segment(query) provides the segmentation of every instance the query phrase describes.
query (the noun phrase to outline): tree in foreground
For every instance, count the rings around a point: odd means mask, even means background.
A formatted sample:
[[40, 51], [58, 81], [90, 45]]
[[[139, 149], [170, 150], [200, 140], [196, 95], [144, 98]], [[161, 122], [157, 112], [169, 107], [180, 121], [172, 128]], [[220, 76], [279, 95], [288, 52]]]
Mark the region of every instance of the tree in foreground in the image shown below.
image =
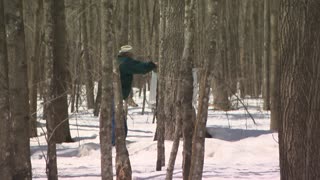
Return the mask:
[[4, 13], [3, 0], [1, 0], [0, 3], [0, 125], [1, 123], [0, 130], [0, 169], [1, 178], [6, 179], [12, 179], [12, 152], [11, 148], [10, 135], [12, 134], [12, 130], [11, 126], [12, 124], [10, 120], [9, 102], [8, 67], [7, 52], [6, 43], [5, 28]]
[[192, 145], [192, 158], [190, 172], [189, 176], [189, 180], [202, 180], [202, 175], [204, 160], [204, 153], [205, 141], [206, 127], [208, 111], [208, 105], [211, 79], [210, 78], [210, 71], [212, 68], [213, 61], [215, 61], [217, 56], [217, 37], [218, 15], [218, 8], [220, 1], [218, 0], [209, 0], [205, 2], [209, 3], [208, 4], [207, 8], [209, 16], [211, 20], [208, 26], [207, 33], [208, 31], [208, 47], [208, 57], [213, 57], [213, 59], [209, 58], [205, 58], [202, 67], [201, 77], [199, 91], [199, 100], [198, 111], [196, 120], [196, 124], [193, 136]]
[[45, 77], [46, 81], [45, 86], [45, 92], [44, 96], [46, 104], [46, 117], [47, 135], [46, 139], [48, 144], [46, 171], [48, 179], [54, 180], [58, 179], [56, 151], [56, 144], [54, 136], [55, 123], [55, 119], [52, 100], [55, 99], [56, 95], [54, 92], [53, 67], [54, 69], [54, 49], [55, 35], [54, 31], [55, 27], [54, 18], [54, 0], [44, 0], [45, 26], [45, 39], [44, 37], [45, 43]]
[[316, 0], [282, 0], [280, 14], [281, 15], [279, 24], [281, 24], [280, 44], [281, 82], [280, 87], [281, 107], [280, 111], [279, 138], [280, 164], [281, 180], [309, 180], [320, 179], [320, 143], [319, 139], [320, 133], [320, 92], [320, 72], [320, 25], [319, 21], [320, 17], [320, 1]]
[[113, 0], [101, 0], [101, 17], [102, 21], [101, 30], [101, 45], [103, 49], [101, 53], [102, 65], [102, 97], [100, 117], [100, 126], [101, 164], [101, 174], [103, 180], [113, 180], [112, 154], [111, 129], [112, 116], [113, 110], [112, 111], [113, 101], [113, 74], [113, 55], [114, 37], [112, 29], [113, 25]]
[[23, 18], [22, 0], [4, 0], [5, 16], [6, 38], [7, 46], [8, 68], [9, 82], [9, 87], [10, 109], [13, 126], [13, 142], [11, 142], [13, 146], [13, 179], [32, 179], [30, 153], [29, 128], [29, 109], [28, 88], [27, 63], [25, 47], [25, 38]]

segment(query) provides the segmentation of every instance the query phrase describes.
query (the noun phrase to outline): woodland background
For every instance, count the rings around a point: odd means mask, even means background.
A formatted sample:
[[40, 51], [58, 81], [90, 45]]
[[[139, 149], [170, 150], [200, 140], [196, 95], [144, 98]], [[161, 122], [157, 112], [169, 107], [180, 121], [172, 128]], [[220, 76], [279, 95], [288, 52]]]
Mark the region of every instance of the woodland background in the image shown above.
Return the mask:
[[[116, 174], [118, 179], [131, 179], [132, 172], [125, 139], [124, 130], [121, 121], [124, 109], [120, 92], [119, 76], [115, 59], [120, 46], [128, 43], [134, 47], [136, 58], [145, 61], [152, 60], [158, 62], [158, 80], [156, 112], [157, 130], [155, 137], [158, 143], [157, 154], [157, 171], [164, 165], [164, 140], [173, 140], [173, 147], [177, 147], [180, 137], [183, 137], [183, 179], [201, 179], [203, 164], [203, 156], [210, 89], [213, 96], [213, 104], [216, 109], [226, 111], [232, 110], [232, 99], [240, 100], [246, 97], [256, 98], [261, 96], [264, 101], [264, 110], [271, 110], [271, 122], [270, 129], [279, 132], [280, 171], [282, 179], [316, 179], [320, 178], [319, 165], [319, 115], [320, 97], [318, 91], [320, 87], [319, 78], [320, 63], [319, 59], [320, 35], [319, 11], [320, 3], [316, 0], [169, 0], [117, 0], [0, 0], [0, 79], [1, 163], [0, 173], [3, 179], [31, 179], [30, 144], [29, 138], [37, 136], [37, 101], [43, 99], [43, 115], [46, 120], [47, 156], [47, 174], [49, 179], [57, 179], [56, 143], [73, 142], [69, 126], [69, 113], [78, 111], [81, 101], [86, 101], [88, 109], [94, 109], [94, 114], [100, 118], [101, 179], [113, 178], [111, 140], [108, 135], [111, 131], [112, 102], [116, 103], [115, 118], [120, 121], [116, 124], [117, 139], [116, 152]], [[197, 107], [192, 106], [193, 83], [192, 69], [198, 69], [199, 95]], [[135, 78], [135, 85], [145, 97], [148, 86], [149, 75]], [[173, 168], [175, 153], [174, 149], [168, 168], [168, 180]], [[97, 92], [93, 91], [96, 83], [98, 88]]]

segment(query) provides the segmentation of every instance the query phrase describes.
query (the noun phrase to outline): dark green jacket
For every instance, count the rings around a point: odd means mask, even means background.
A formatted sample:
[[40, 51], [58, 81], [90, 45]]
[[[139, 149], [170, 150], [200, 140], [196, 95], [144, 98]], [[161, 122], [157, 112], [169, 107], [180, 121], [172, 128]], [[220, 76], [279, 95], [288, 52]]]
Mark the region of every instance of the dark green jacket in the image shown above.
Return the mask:
[[120, 57], [119, 55], [118, 59], [120, 74], [122, 89], [122, 93], [123, 99], [127, 99], [128, 95], [129, 96], [132, 86], [133, 74], [145, 74], [153, 70], [157, 66], [152, 62], [143, 62], [135, 60], [129, 57]]

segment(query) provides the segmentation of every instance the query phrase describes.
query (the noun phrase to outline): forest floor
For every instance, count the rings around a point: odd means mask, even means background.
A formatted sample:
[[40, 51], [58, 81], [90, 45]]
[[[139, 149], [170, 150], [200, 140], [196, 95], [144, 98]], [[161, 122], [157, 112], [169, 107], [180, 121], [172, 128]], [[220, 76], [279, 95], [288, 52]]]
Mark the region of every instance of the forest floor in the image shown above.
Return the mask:
[[[242, 107], [236, 110], [226, 112], [214, 110], [209, 107], [207, 130], [214, 138], [206, 138], [205, 145], [205, 157], [203, 173], [203, 179], [210, 180], [228, 179], [257, 180], [280, 180], [279, 167], [278, 142], [277, 144], [278, 134], [269, 131], [270, 117], [270, 112], [262, 110], [262, 99], [246, 99], [242, 102], [248, 107], [250, 113], [258, 124], [255, 125], [246, 110]], [[90, 180], [96, 180], [101, 179], [100, 166], [99, 123], [99, 118], [93, 116], [92, 110], [87, 110], [80, 108], [78, 113], [70, 114], [70, 127], [75, 143], [65, 143], [57, 145], [57, 155], [59, 179]], [[153, 114], [150, 108], [147, 108], [145, 115], [141, 115], [142, 100], [135, 95], [134, 100], [140, 105], [137, 107], [129, 107], [128, 124], [129, 130], [127, 140], [127, 147], [129, 152], [134, 180], [165, 179], [166, 167], [163, 167], [162, 171], [155, 171], [157, 152], [157, 142], [153, 141], [156, 125], [152, 123]], [[45, 159], [47, 147], [43, 131], [45, 127], [45, 121], [41, 119], [41, 111], [39, 111], [39, 123], [42, 128], [38, 128], [39, 138], [31, 138], [31, 154], [33, 174], [33, 179], [46, 179], [45, 166]], [[183, 142], [181, 142], [176, 162], [173, 179], [182, 179], [182, 150]], [[166, 164], [169, 158], [172, 144], [171, 140], [165, 142], [166, 156]], [[113, 155], [115, 158], [115, 150], [113, 147]]]

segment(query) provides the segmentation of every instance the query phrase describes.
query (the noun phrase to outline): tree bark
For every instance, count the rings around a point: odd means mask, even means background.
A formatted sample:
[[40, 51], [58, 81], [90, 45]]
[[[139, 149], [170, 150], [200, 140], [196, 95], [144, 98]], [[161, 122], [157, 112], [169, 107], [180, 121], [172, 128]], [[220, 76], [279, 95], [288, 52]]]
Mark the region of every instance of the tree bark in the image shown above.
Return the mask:
[[157, 158], [156, 169], [157, 171], [161, 171], [162, 166], [166, 165], [165, 164], [165, 147], [164, 143], [165, 123], [165, 114], [164, 110], [165, 94], [164, 90], [165, 88], [165, 82], [164, 78], [165, 76], [165, 72], [164, 45], [164, 41], [166, 29], [166, 12], [167, 0], [160, 0], [159, 2], [160, 14], [160, 22], [159, 27], [160, 31], [159, 36], [159, 63], [158, 67], [159, 75], [157, 88], [158, 104], [156, 112], [157, 110], [157, 127], [156, 132], [155, 139], [157, 139]]
[[246, 65], [246, 57], [247, 53], [246, 46], [246, 35], [245, 37], [246, 31], [246, 23], [247, 13], [248, 0], [244, 0], [240, 1], [239, 21], [239, 54], [240, 78], [240, 82], [239, 80], [241, 97], [244, 97], [246, 94], [246, 88], [248, 88], [248, 86], [246, 84], [246, 70], [247, 72]]
[[34, 44], [33, 53], [30, 64], [29, 71], [29, 88], [30, 110], [30, 137], [36, 137], [37, 135], [37, 104], [38, 82], [38, 75], [39, 77], [38, 62], [40, 61], [41, 57], [42, 42], [41, 39], [41, 33], [43, 18], [43, 1], [41, 0], [37, 0], [36, 3], [36, 10], [34, 19], [35, 23], [34, 28]]
[[320, 178], [320, 166], [319, 162], [320, 158], [320, 145], [319, 141], [320, 131], [320, 124], [319, 120], [320, 116], [320, 98], [319, 94], [320, 84], [320, 62], [319, 60], [320, 54], [319, 50], [320, 46], [320, 27], [319, 22], [320, 14], [318, 9], [320, 6], [320, 2], [316, 0], [281, 0], [280, 18], [279, 25], [281, 22], [280, 39], [280, 68], [281, 66], [280, 103], [279, 145], [280, 159], [280, 172], [282, 180], [311, 180]]
[[116, 58], [114, 58], [113, 65], [113, 70], [114, 74], [113, 79], [114, 86], [113, 84], [114, 100], [114, 115], [115, 121], [116, 153], [116, 172], [117, 180], [131, 180], [132, 178], [132, 172], [131, 165], [129, 157], [129, 154], [126, 145], [126, 137], [124, 125], [126, 118], [125, 119], [126, 114], [123, 107], [123, 101], [121, 85], [119, 67], [119, 65]]
[[94, 83], [92, 74], [93, 72], [92, 68], [93, 64], [89, 57], [88, 37], [87, 24], [87, 9], [85, 8], [88, 8], [86, 3], [85, 0], [81, 0], [81, 8], [82, 10], [81, 15], [82, 13], [81, 20], [81, 32], [82, 36], [81, 40], [82, 48], [82, 56], [84, 71], [85, 83], [86, 87], [86, 91], [87, 105], [88, 109], [90, 109], [94, 108]]
[[46, 104], [45, 106], [46, 110], [47, 132], [47, 137], [48, 149], [47, 156], [48, 154], [46, 165], [46, 171], [48, 179], [53, 180], [58, 179], [57, 174], [58, 173], [57, 168], [56, 145], [54, 134], [55, 122], [55, 118], [53, 106], [53, 100], [56, 95], [54, 91], [54, 74], [53, 76], [54, 68], [54, 60], [55, 62], [54, 55], [55, 51], [54, 50], [54, 44], [56, 36], [54, 32], [56, 27], [54, 19], [54, 13], [55, 7], [54, 0], [44, 0], [45, 24], [45, 46], [46, 44], [45, 51], [45, 79], [47, 79], [45, 86], [45, 100]]
[[[184, 46], [179, 72], [180, 79], [178, 89], [178, 98], [177, 104], [182, 106], [176, 110], [179, 111], [177, 118], [182, 118], [182, 127], [184, 144], [183, 147], [183, 179], [187, 180], [189, 176], [191, 163], [192, 151], [192, 138], [194, 130], [194, 118], [193, 114], [194, 110], [192, 102], [193, 98], [193, 79], [192, 70], [193, 66], [194, 50], [194, 45], [195, 19], [195, 0], [185, 0], [185, 18], [184, 22], [185, 26], [184, 35]], [[181, 117], [178, 117], [180, 113]]]
[[[218, 10], [220, 15], [219, 16], [220, 20], [219, 21], [219, 29], [216, 36], [218, 36], [217, 46], [218, 50], [217, 53], [218, 57], [214, 60], [214, 66], [213, 85], [212, 89], [214, 97], [214, 107], [217, 109], [226, 111], [230, 110], [231, 106], [231, 104], [228, 98], [228, 87], [229, 85], [227, 81], [226, 74], [227, 76], [225, 65], [228, 60], [226, 56], [226, 53], [228, 50], [226, 46], [226, 23], [225, 18], [226, 14], [225, 10], [226, 2], [224, 1], [222, 2], [221, 3], [221, 8]], [[211, 21], [209, 18], [207, 21]]]
[[5, 0], [5, 15], [7, 42], [7, 51], [9, 66], [9, 86], [10, 108], [13, 126], [14, 141], [12, 143], [14, 148], [13, 151], [14, 164], [13, 179], [31, 179], [32, 177], [30, 155], [29, 128], [29, 107], [28, 88], [28, 84], [26, 51], [25, 50], [25, 39], [23, 19], [22, 0]]
[[199, 96], [199, 103], [196, 124], [192, 142], [192, 158], [190, 171], [189, 180], [202, 180], [202, 175], [204, 158], [205, 138], [206, 130], [206, 126], [208, 111], [208, 105], [211, 79], [209, 78], [210, 74], [210, 71], [212, 67], [212, 62], [211, 58], [216, 58], [217, 49], [217, 34], [219, 17], [217, 12], [220, 1], [218, 0], [213, 0], [215, 1], [207, 0], [208, 6], [207, 5], [208, 15], [211, 20], [208, 26], [208, 46], [212, 48], [208, 48], [208, 58], [206, 58], [203, 64], [203, 69], [200, 83]]
[[114, 104], [113, 101], [113, 86], [112, 82], [113, 80], [112, 76], [113, 68], [113, 58], [114, 60], [113, 51], [114, 40], [113, 27], [113, 0], [101, 0], [101, 15], [102, 25], [101, 29], [102, 47], [101, 56], [103, 68], [102, 69], [102, 100], [100, 120], [100, 133], [101, 155], [101, 172], [103, 180], [112, 180], [113, 178], [112, 155], [111, 128], [113, 109]]
[[270, 0], [264, 0], [264, 39], [263, 60], [263, 97], [264, 101], [263, 108], [265, 110], [270, 110]]
[[67, 59], [66, 42], [66, 26], [65, 11], [64, 0], [54, 0], [54, 20], [55, 26], [54, 31], [55, 35], [54, 52], [54, 83], [55, 84], [53, 87], [57, 98], [53, 100], [55, 117], [56, 123], [56, 129], [54, 133], [56, 143], [69, 142], [73, 142], [70, 132], [69, 125], [68, 112], [67, 85], [67, 81], [66, 77], [67, 73], [67, 63], [68, 57]]
[[9, 92], [8, 69], [8, 63], [7, 54], [6, 39], [5, 24], [4, 11], [4, 7], [3, 0], [1, 0], [0, 3], [0, 125], [1, 123], [0, 130], [0, 174], [3, 179], [11, 179], [13, 178], [12, 174], [13, 170], [13, 161], [12, 144], [11, 146], [12, 138], [12, 124], [10, 116], [9, 97]]
[[161, 78], [165, 78], [165, 90], [160, 91], [165, 91], [166, 95], [165, 101], [165, 105], [164, 109], [166, 118], [165, 119], [165, 139], [172, 140], [173, 138], [175, 123], [175, 107], [174, 107], [176, 99], [177, 93], [177, 84], [178, 74], [176, 69], [179, 69], [178, 59], [181, 59], [183, 50], [184, 38], [184, 31], [183, 27], [184, 15], [184, 1], [168, 0], [167, 14], [166, 19], [167, 23], [166, 28], [166, 32], [164, 44], [165, 49], [164, 50], [165, 60], [167, 70], [166, 72], [166, 76]]
[[270, 18], [271, 42], [270, 46], [271, 46], [271, 95], [271, 118], [270, 129], [276, 131], [278, 130], [279, 122], [280, 106], [279, 108], [280, 102], [279, 103], [280, 95], [280, 81], [279, 77], [280, 70], [279, 55], [279, 39], [278, 32], [279, 34], [278, 28], [279, 2], [278, 0], [272, 0], [271, 3], [270, 12], [271, 17]]

